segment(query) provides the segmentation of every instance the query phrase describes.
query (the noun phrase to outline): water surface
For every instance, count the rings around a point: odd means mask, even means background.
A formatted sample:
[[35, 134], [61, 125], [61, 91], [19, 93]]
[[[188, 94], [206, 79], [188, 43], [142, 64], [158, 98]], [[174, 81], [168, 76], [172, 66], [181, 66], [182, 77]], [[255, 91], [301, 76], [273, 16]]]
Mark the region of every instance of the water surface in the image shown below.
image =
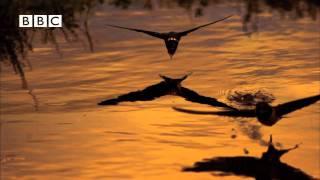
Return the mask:
[[[314, 21], [308, 17], [296, 20], [285, 18], [277, 14], [266, 13], [259, 17], [258, 31], [249, 36], [241, 35], [243, 27], [241, 14], [238, 9], [232, 6], [213, 5], [206, 8], [207, 13], [199, 18], [193, 18], [182, 8], [161, 8], [150, 11], [137, 8], [122, 10], [106, 5], [98, 9], [90, 20], [90, 29], [96, 52], [90, 53], [85, 43], [65, 43], [62, 37], [58, 39], [63, 55], [62, 59], [56, 52], [53, 46], [38, 44], [28, 58], [34, 67], [31, 71], [26, 68], [26, 77], [32, 92], [21, 89], [19, 77], [13, 73], [10, 67], [2, 66], [1, 75], [1, 175], [3, 179], [135, 179], [211, 179], [218, 178], [209, 173], [182, 173], [181, 169], [205, 158], [244, 155], [244, 149], [249, 150], [249, 155], [259, 157], [264, 150], [270, 134], [284, 147], [290, 147], [301, 142], [301, 147], [287, 154], [282, 161], [302, 170], [315, 177], [320, 177], [320, 164], [319, 103], [292, 113], [272, 127], [265, 127], [254, 119], [235, 119], [206, 115], [202, 116], [186, 114], [174, 111], [171, 107], [176, 106], [202, 110], [216, 110], [212, 107], [189, 103], [178, 97], [169, 96], [148, 102], [123, 103], [117, 106], [101, 107], [96, 105], [99, 101], [131, 91], [140, 89], [160, 81], [158, 74], [178, 77], [190, 72], [194, 73], [182, 84], [202, 94], [215, 97], [227, 102], [226, 94], [233, 90], [263, 90], [273, 94], [276, 98], [274, 104], [281, 103], [319, 93], [320, 81], [319, 19]], [[193, 33], [181, 41], [173, 60], [170, 59], [162, 42], [142, 34], [106, 27], [105, 23], [144, 28], [157, 31], [181, 30], [224, 17], [234, 13], [233, 18]], [[226, 176], [225, 179], [241, 179], [245, 177]]]

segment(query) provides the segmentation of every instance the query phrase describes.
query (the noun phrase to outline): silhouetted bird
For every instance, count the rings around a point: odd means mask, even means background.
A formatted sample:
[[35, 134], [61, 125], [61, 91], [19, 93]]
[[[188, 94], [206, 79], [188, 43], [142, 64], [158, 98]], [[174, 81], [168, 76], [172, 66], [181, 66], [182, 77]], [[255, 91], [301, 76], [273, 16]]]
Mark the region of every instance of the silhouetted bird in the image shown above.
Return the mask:
[[317, 95], [305, 98], [296, 100], [289, 102], [277, 105], [278, 106], [272, 106], [265, 102], [261, 102], [257, 103], [255, 109], [234, 110], [220, 111], [198, 111], [185, 109], [181, 108], [174, 107], [172, 108], [176, 110], [182, 112], [194, 114], [208, 114], [225, 116], [236, 117], [256, 117], [259, 121], [261, 123], [268, 126], [272, 126], [273, 125], [286, 115], [297, 110], [315, 103], [320, 100], [320, 95]]
[[145, 89], [132, 92], [120, 96], [116, 98], [112, 99], [105, 100], [97, 104], [100, 105], [115, 105], [121, 102], [130, 101], [132, 102], [137, 101], [150, 101], [165, 95], [174, 95], [179, 96], [185, 98], [185, 100], [198, 103], [205, 104], [218, 107], [230, 108], [233, 109], [233, 108], [223, 103], [218, 101], [214, 98], [199, 95], [199, 94], [189, 89], [182, 86], [181, 87], [181, 82], [186, 79], [189, 75], [186, 75], [181, 78], [175, 79], [160, 75], [160, 77], [164, 80], [159, 83], [146, 87]]
[[162, 33], [144, 30], [140, 29], [130, 28], [119, 26], [107, 24], [107, 25], [112, 27], [125, 29], [138, 32], [144, 33], [151, 36], [164, 40], [168, 53], [170, 56], [171, 59], [173, 55], [174, 55], [177, 49], [181, 37], [188, 35], [188, 34], [201, 28], [204, 27], [211, 25], [224, 20], [231, 17], [232, 16], [227, 16], [227, 17], [215, 21], [210, 23], [199, 26], [196, 27], [185, 31], [179, 32], [168, 32]]
[[279, 179], [279, 180], [296, 179], [303, 180], [316, 179], [301, 170], [281, 162], [280, 158], [285, 154], [294, 149], [298, 148], [298, 145], [292, 148], [280, 150], [275, 147], [272, 142], [272, 135], [270, 138], [269, 145], [267, 151], [263, 153], [261, 158], [244, 156], [228, 157], [218, 157], [197, 162], [191, 167], [187, 167], [183, 168], [183, 171], [190, 172], [220, 172], [220, 174], [213, 174], [219, 176], [234, 175], [252, 177], [258, 180], [264, 180]]

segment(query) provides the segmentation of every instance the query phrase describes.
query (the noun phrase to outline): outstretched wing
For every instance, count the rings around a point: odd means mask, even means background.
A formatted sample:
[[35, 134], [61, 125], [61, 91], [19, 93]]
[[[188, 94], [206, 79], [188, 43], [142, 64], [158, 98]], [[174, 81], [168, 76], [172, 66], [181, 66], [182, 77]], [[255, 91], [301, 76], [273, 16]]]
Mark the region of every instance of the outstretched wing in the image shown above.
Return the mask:
[[162, 39], [165, 39], [165, 35], [161, 33], [150, 31], [140, 29], [130, 28], [120, 26], [107, 24], [107, 26], [118, 28], [125, 29], [132, 31], [134, 31], [144, 33], [149, 35], [155, 37]]
[[175, 110], [180, 112], [192, 114], [205, 115], [216, 115], [221, 116], [236, 117], [240, 117], [247, 118], [256, 117], [256, 115], [255, 110], [237, 110], [219, 111], [200, 111], [187, 109], [175, 107], [171, 107]]
[[192, 32], [204, 27], [211, 25], [224, 20], [229, 18], [233, 15], [229, 15], [231, 16], [228, 16], [224, 18], [217, 20], [207, 24], [201, 25], [197, 27], [181, 32], [177, 33], [181, 36], [184, 36]]
[[300, 99], [285, 103], [277, 105], [275, 108], [276, 109], [276, 113], [278, 116], [282, 116], [292, 112], [310, 105], [315, 103], [320, 100], [320, 95], [317, 95], [309, 97], [301, 99]]
[[99, 105], [115, 105], [121, 102], [125, 102], [144, 101], [148, 101], [153, 100], [157, 98], [168, 94], [170, 89], [165, 82], [163, 82], [163, 81], [159, 83], [148, 87], [142, 90], [131, 92], [130, 93], [119, 96], [117, 98], [111, 99], [107, 99], [97, 104]]
[[212, 106], [218, 107], [222, 107], [234, 110], [236, 110], [236, 109], [226, 104], [221, 102], [216, 99], [211, 97], [203, 96], [187, 88], [181, 87], [179, 91], [178, 90], [177, 95], [184, 98], [188, 101], [194, 102], [202, 104], [206, 104]]

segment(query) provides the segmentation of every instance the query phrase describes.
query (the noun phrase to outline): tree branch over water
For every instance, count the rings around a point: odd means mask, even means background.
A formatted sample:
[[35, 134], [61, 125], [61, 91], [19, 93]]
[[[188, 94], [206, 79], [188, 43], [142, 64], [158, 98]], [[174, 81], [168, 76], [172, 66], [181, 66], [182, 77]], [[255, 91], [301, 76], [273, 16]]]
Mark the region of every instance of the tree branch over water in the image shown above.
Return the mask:
[[[103, 3], [103, 0], [62, 0], [64, 1], [56, 0], [34, 0], [30, 1], [12, 0], [2, 0], [0, 3], [0, 62], [3, 63], [11, 64], [15, 72], [20, 75], [22, 82], [22, 86], [24, 89], [28, 89], [27, 81], [24, 70], [25, 64], [30, 64], [25, 59], [28, 52], [33, 50], [33, 40], [36, 35], [40, 35], [43, 43], [49, 43], [54, 45], [59, 54], [61, 53], [56, 37], [57, 31], [61, 31], [66, 41], [73, 39], [77, 40], [80, 34], [84, 35], [87, 39], [89, 43], [91, 52], [93, 49], [93, 43], [88, 28], [88, 18], [91, 7], [92, 8], [99, 4]], [[18, 17], [22, 14], [61, 14], [63, 17], [63, 27], [55, 29], [53, 28], [18, 28]], [[83, 24], [85, 31], [83, 33], [80, 29]]]

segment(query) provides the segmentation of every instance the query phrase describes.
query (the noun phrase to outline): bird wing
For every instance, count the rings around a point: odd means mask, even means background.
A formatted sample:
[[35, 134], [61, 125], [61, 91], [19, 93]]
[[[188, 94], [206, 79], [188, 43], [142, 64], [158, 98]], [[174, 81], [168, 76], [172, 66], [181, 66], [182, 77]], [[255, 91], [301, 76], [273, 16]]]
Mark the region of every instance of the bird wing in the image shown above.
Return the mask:
[[161, 39], [165, 39], [165, 35], [161, 33], [157, 32], [149, 31], [140, 29], [130, 28], [120, 26], [107, 24], [107, 26], [108, 26], [116, 28], [127, 29], [127, 30], [139, 32], [147, 34], [151, 36], [156, 37]]
[[318, 95], [312, 96], [300, 99], [285, 103], [281, 104], [280, 104], [275, 107], [276, 113], [278, 116], [282, 116], [292, 112], [310, 105], [315, 103], [320, 100], [320, 94]]
[[165, 82], [161, 81], [163, 82], [157, 83], [159, 84], [152, 85], [142, 90], [140, 90], [121, 95], [116, 98], [110, 99], [105, 100], [97, 104], [100, 105], [116, 105], [121, 102], [125, 102], [144, 101], [148, 101], [153, 100], [157, 98], [162, 96], [167, 95], [170, 89]]
[[192, 114], [205, 115], [216, 115], [220, 116], [235, 117], [241, 117], [245, 118], [256, 117], [256, 115], [255, 110], [236, 110], [218, 111], [200, 111], [187, 109], [175, 107], [171, 107], [175, 110], [180, 112]]
[[213, 22], [198, 26], [194, 28], [181, 32], [177, 33], [181, 36], [184, 36], [192, 32], [204, 27], [211, 25], [224, 20], [229, 18], [233, 15], [229, 15], [231, 16], [228, 16], [224, 18], [214, 21]]
[[221, 102], [216, 99], [211, 97], [203, 96], [194, 91], [184, 87], [181, 87], [179, 91], [178, 90], [177, 95], [184, 98], [188, 101], [194, 102], [202, 104], [206, 104], [212, 106], [218, 107], [222, 107], [234, 110], [236, 109], [226, 104]]

